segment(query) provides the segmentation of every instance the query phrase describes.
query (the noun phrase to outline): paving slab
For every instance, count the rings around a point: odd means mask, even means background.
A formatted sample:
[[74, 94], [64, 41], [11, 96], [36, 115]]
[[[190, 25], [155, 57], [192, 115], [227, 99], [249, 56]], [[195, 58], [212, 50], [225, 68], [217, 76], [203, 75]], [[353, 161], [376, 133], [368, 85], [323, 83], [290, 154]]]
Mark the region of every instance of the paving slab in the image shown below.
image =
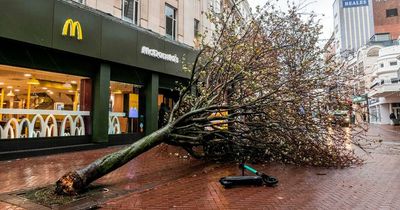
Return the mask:
[[[106, 209], [254, 209], [400, 209], [400, 137], [398, 127], [382, 126], [377, 126], [374, 133], [370, 131], [369, 138], [375, 138], [380, 135], [384, 142], [370, 154], [364, 154], [367, 161], [364, 165], [342, 169], [330, 169], [276, 164], [254, 165], [255, 168], [277, 177], [281, 183], [276, 187], [238, 187], [231, 189], [226, 189], [221, 186], [218, 181], [221, 177], [231, 175], [240, 175], [240, 171], [236, 164], [212, 164], [185, 157], [185, 152], [177, 148], [166, 146], [159, 146], [140, 156], [119, 169], [98, 180], [94, 183], [113, 189], [118, 189], [125, 193], [116, 198], [107, 200], [96, 206]], [[7, 161], [0, 161], [0, 194], [46, 186], [52, 184], [62, 175], [68, 171], [79, 168], [108, 153], [118, 150], [121, 146], [102, 149], [59, 154], [55, 155], [19, 159]], [[0, 209], [23, 209], [28, 206], [12, 204], [0, 200]]]

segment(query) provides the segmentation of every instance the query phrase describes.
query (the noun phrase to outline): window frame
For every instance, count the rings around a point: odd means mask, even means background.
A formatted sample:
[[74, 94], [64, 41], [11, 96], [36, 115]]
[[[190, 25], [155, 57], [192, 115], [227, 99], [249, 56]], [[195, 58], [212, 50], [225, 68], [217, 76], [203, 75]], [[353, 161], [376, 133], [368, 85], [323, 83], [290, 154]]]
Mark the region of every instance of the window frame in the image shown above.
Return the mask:
[[389, 66], [397, 66], [398, 64], [398, 62], [396, 61], [390, 61], [389, 64]]
[[75, 2], [85, 5], [86, 4], [86, 0], [72, 0]]
[[[391, 9], [386, 9], [386, 16], [387, 18], [391, 17], [395, 17], [398, 16], [398, 9], [397, 8], [393, 8]], [[394, 13], [391, 13], [392, 12]]]
[[211, 7], [211, 11], [214, 11], [212, 12], [217, 14], [221, 13], [221, 7], [222, 9], [221, 5], [222, 1], [220, 0], [211, 0], [210, 7]]
[[[167, 3], [166, 3], [164, 8], [165, 26], [165, 33], [166, 37], [171, 38], [169, 39], [176, 40], [177, 38], [177, 31], [178, 33], [177, 27], [178, 23], [177, 22], [177, 8], [176, 8], [171, 5]], [[167, 22], [170, 18], [172, 21], [172, 30], [171, 28], [172, 34], [170, 34], [172, 35], [168, 34], [167, 26], [168, 26]], [[173, 18], [171, 19], [171, 18], [172, 17], [167, 16], [166, 12], [167, 8], [169, 8], [173, 10]]]
[[[122, 0], [121, 3], [121, 19], [127, 22], [131, 23], [135, 25], [139, 25], [140, 19], [140, 15], [139, 17], [140, 11], [140, 0]], [[133, 17], [131, 20], [130, 18], [125, 16], [125, 1], [131, 1], [133, 2], [133, 6], [132, 11]]]
[[194, 38], [197, 38], [200, 34], [200, 21], [198, 19], [194, 18]]

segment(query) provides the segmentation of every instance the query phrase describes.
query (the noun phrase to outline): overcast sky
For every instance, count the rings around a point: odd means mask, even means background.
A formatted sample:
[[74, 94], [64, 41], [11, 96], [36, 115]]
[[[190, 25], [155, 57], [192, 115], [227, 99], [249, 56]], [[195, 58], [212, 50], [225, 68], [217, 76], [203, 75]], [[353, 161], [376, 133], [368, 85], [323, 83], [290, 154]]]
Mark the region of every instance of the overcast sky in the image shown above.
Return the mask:
[[[333, 11], [332, 7], [334, 0], [307, 0], [305, 1], [309, 3], [307, 7], [306, 6], [306, 11], [312, 11], [316, 12], [321, 20], [321, 24], [323, 25], [323, 34], [321, 38], [324, 39], [330, 38], [330, 36], [333, 31]], [[250, 6], [254, 8], [258, 5], [262, 6], [268, 1], [272, 1], [270, 0], [248, 0]], [[285, 9], [287, 4], [287, 0], [279, 0], [275, 3], [283, 9]], [[290, 0], [296, 2], [294, 3], [304, 2], [304, 0]]]

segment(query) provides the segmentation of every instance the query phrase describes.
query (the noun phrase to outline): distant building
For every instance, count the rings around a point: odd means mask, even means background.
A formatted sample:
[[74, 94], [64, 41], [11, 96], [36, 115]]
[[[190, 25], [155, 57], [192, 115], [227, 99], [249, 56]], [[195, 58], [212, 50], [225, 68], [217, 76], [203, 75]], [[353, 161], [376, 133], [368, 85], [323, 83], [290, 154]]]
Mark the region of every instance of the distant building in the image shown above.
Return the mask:
[[367, 99], [368, 93], [370, 89], [373, 78], [372, 77], [373, 69], [378, 59], [379, 55], [379, 50], [384, 47], [380, 45], [370, 45], [362, 47], [358, 50], [355, 56], [348, 63], [348, 68], [352, 76], [352, 80], [350, 81], [353, 87], [352, 95], [353, 103], [353, 108], [357, 110], [362, 110], [362, 112], [355, 113], [355, 123], [364, 122], [368, 121], [367, 115], [363, 113], [368, 113], [368, 106]]
[[373, 15], [372, 0], [335, 0], [333, 5], [334, 21], [335, 51], [341, 55], [345, 57], [356, 52], [360, 47], [364, 45], [368, 42], [370, 37], [374, 34], [374, 24]]
[[[400, 75], [400, 46], [398, 40], [392, 40], [388, 33], [384, 34], [377, 34], [373, 36], [368, 44], [358, 50], [355, 58], [349, 62], [349, 67], [353, 74], [353, 80], [351, 81], [354, 87], [353, 96], [353, 105], [359, 105], [368, 109], [369, 113], [369, 122], [375, 124], [392, 124], [393, 122], [390, 118], [390, 113], [394, 114], [398, 124], [400, 117], [400, 85], [399, 81]], [[356, 116], [358, 120], [364, 118], [363, 116]], [[368, 98], [368, 102], [364, 100]]]
[[390, 33], [392, 39], [398, 39], [400, 35], [400, 18], [399, 14], [400, 6], [400, 1], [398, 0], [374, 0], [373, 3], [373, 7], [374, 23], [375, 33]]
[[372, 82], [368, 95], [370, 98], [369, 106], [371, 123], [382, 124], [391, 124], [390, 114], [394, 113], [396, 119], [400, 119], [400, 87], [399, 80], [400, 60], [398, 60], [400, 53], [400, 45], [394, 45], [389, 47], [385, 47], [379, 50], [379, 56], [377, 62], [374, 66], [373, 71], [371, 76]]

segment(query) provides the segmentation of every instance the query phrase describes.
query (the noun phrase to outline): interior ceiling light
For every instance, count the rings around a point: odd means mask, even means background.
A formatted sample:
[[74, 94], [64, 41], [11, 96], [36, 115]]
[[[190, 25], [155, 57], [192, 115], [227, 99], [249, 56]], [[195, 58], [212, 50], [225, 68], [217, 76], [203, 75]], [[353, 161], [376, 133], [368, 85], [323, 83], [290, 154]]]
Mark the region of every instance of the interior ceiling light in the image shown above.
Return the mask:
[[75, 91], [72, 90], [67, 91], [71, 93]]
[[14, 87], [10, 86], [7, 86], [7, 89], [12, 89]]
[[0, 82], [0, 85], [4, 85], [4, 82]]
[[40, 83], [37, 79], [33, 78], [32, 78], [28, 80], [27, 84], [34, 85], [40, 85]]
[[28, 73], [24, 74], [25, 77], [31, 77], [32, 75]]
[[13, 91], [18, 92], [20, 91], [20, 89], [16, 89]]
[[47, 87], [42, 87], [43, 90], [47, 90]]
[[112, 93], [117, 94], [122, 94], [122, 91], [118, 89], [119, 90], [117, 90], [114, 92]]
[[8, 98], [9, 97], [14, 97], [15, 95], [12, 91], [11, 89], [9, 93], [7, 93]]
[[71, 84], [77, 84], [77, 81], [73, 81], [75, 80], [71, 81]]
[[64, 87], [68, 89], [71, 89], [72, 87], [73, 86], [69, 83], [64, 83], [63, 86]]

